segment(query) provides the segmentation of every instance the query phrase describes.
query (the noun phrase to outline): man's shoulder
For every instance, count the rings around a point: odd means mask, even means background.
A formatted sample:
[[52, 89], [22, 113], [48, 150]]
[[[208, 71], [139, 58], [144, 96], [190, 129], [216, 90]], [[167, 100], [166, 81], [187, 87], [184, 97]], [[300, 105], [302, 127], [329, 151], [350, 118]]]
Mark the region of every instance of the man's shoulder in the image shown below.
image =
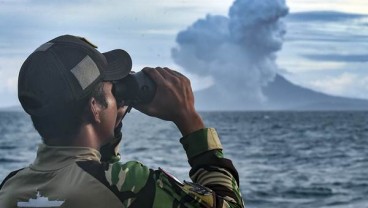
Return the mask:
[[6, 178], [5, 176], [5, 178], [0, 185], [0, 190], [1, 190], [3, 186], [4, 186], [6, 182], [15, 176], [21, 171], [25, 168], [23, 168], [16, 170], [11, 172], [11, 174], [10, 172]]
[[125, 163], [117, 162], [109, 164], [105, 171], [106, 178], [110, 185], [114, 185], [121, 191], [132, 191], [132, 189], [136, 189], [132, 192], [140, 191], [139, 190], [144, 187], [151, 174], [151, 170], [140, 162], [136, 161], [130, 161]]

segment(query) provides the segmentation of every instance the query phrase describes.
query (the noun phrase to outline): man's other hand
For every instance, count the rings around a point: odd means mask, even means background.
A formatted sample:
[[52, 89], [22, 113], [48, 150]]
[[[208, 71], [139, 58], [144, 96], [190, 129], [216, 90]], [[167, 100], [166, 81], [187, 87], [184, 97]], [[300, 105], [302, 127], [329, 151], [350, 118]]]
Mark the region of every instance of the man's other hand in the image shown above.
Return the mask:
[[195, 109], [194, 104], [194, 97], [191, 86], [190, 80], [179, 72], [166, 68], [157, 67], [153, 68], [146, 67], [142, 71], [152, 78], [155, 81], [157, 88], [155, 96], [151, 103], [145, 105], [133, 106], [138, 110], [145, 114], [165, 120], [172, 121], [177, 125], [183, 136], [205, 127], [204, 126], [203, 121]]

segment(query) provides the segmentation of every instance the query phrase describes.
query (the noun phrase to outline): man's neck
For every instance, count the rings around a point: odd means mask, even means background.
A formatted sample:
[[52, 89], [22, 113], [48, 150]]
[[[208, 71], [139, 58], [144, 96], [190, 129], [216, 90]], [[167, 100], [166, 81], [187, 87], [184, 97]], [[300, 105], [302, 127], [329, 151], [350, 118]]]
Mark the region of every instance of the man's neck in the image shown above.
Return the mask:
[[82, 126], [78, 134], [75, 135], [68, 138], [44, 138], [43, 140], [46, 145], [55, 146], [67, 146], [84, 147], [95, 148], [93, 149], [99, 150], [101, 146], [100, 141], [97, 137], [97, 135], [92, 127], [93, 126], [86, 125]]

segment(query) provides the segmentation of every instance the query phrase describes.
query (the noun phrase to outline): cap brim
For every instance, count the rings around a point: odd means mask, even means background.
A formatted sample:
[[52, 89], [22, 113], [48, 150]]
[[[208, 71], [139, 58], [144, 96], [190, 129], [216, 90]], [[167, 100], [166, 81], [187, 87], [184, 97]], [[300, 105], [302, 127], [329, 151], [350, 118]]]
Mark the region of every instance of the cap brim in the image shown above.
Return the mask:
[[105, 71], [104, 72], [104, 76], [103, 80], [106, 81], [113, 81], [121, 79], [127, 76], [130, 72], [132, 68], [132, 61], [130, 55], [125, 51], [121, 49], [116, 49], [111, 51], [103, 53], [107, 61], [108, 65]]

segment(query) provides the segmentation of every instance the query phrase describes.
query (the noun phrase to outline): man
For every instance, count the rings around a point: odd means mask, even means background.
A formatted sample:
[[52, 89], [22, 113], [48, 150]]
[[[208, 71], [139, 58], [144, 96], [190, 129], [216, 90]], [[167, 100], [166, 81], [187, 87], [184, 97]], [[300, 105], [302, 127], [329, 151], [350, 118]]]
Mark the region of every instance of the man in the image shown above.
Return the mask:
[[130, 72], [132, 64], [129, 54], [122, 50], [114, 50], [102, 54], [96, 50], [95, 46], [83, 38], [67, 35], [56, 38], [42, 45], [29, 56], [20, 70], [18, 88], [18, 96], [24, 110], [30, 115], [36, 129], [44, 141], [39, 147], [35, 161], [29, 167], [10, 173], [0, 186], [0, 207], [207, 207], [244, 207], [240, 193], [238, 174], [230, 160], [224, 158], [220, 141], [214, 129], [205, 127], [201, 118], [194, 108], [194, 99], [189, 79], [179, 73], [167, 68], [144, 68], [143, 72], [153, 79], [157, 86], [155, 97], [149, 104], [133, 106], [147, 115], [174, 122], [184, 137], [180, 139], [187, 154], [191, 168], [190, 175], [193, 182], [180, 182], [162, 169], [152, 170], [134, 160], [123, 164], [119, 162], [118, 148], [121, 138], [121, 121], [127, 110], [124, 101], [116, 103], [112, 82], [126, 77]]

